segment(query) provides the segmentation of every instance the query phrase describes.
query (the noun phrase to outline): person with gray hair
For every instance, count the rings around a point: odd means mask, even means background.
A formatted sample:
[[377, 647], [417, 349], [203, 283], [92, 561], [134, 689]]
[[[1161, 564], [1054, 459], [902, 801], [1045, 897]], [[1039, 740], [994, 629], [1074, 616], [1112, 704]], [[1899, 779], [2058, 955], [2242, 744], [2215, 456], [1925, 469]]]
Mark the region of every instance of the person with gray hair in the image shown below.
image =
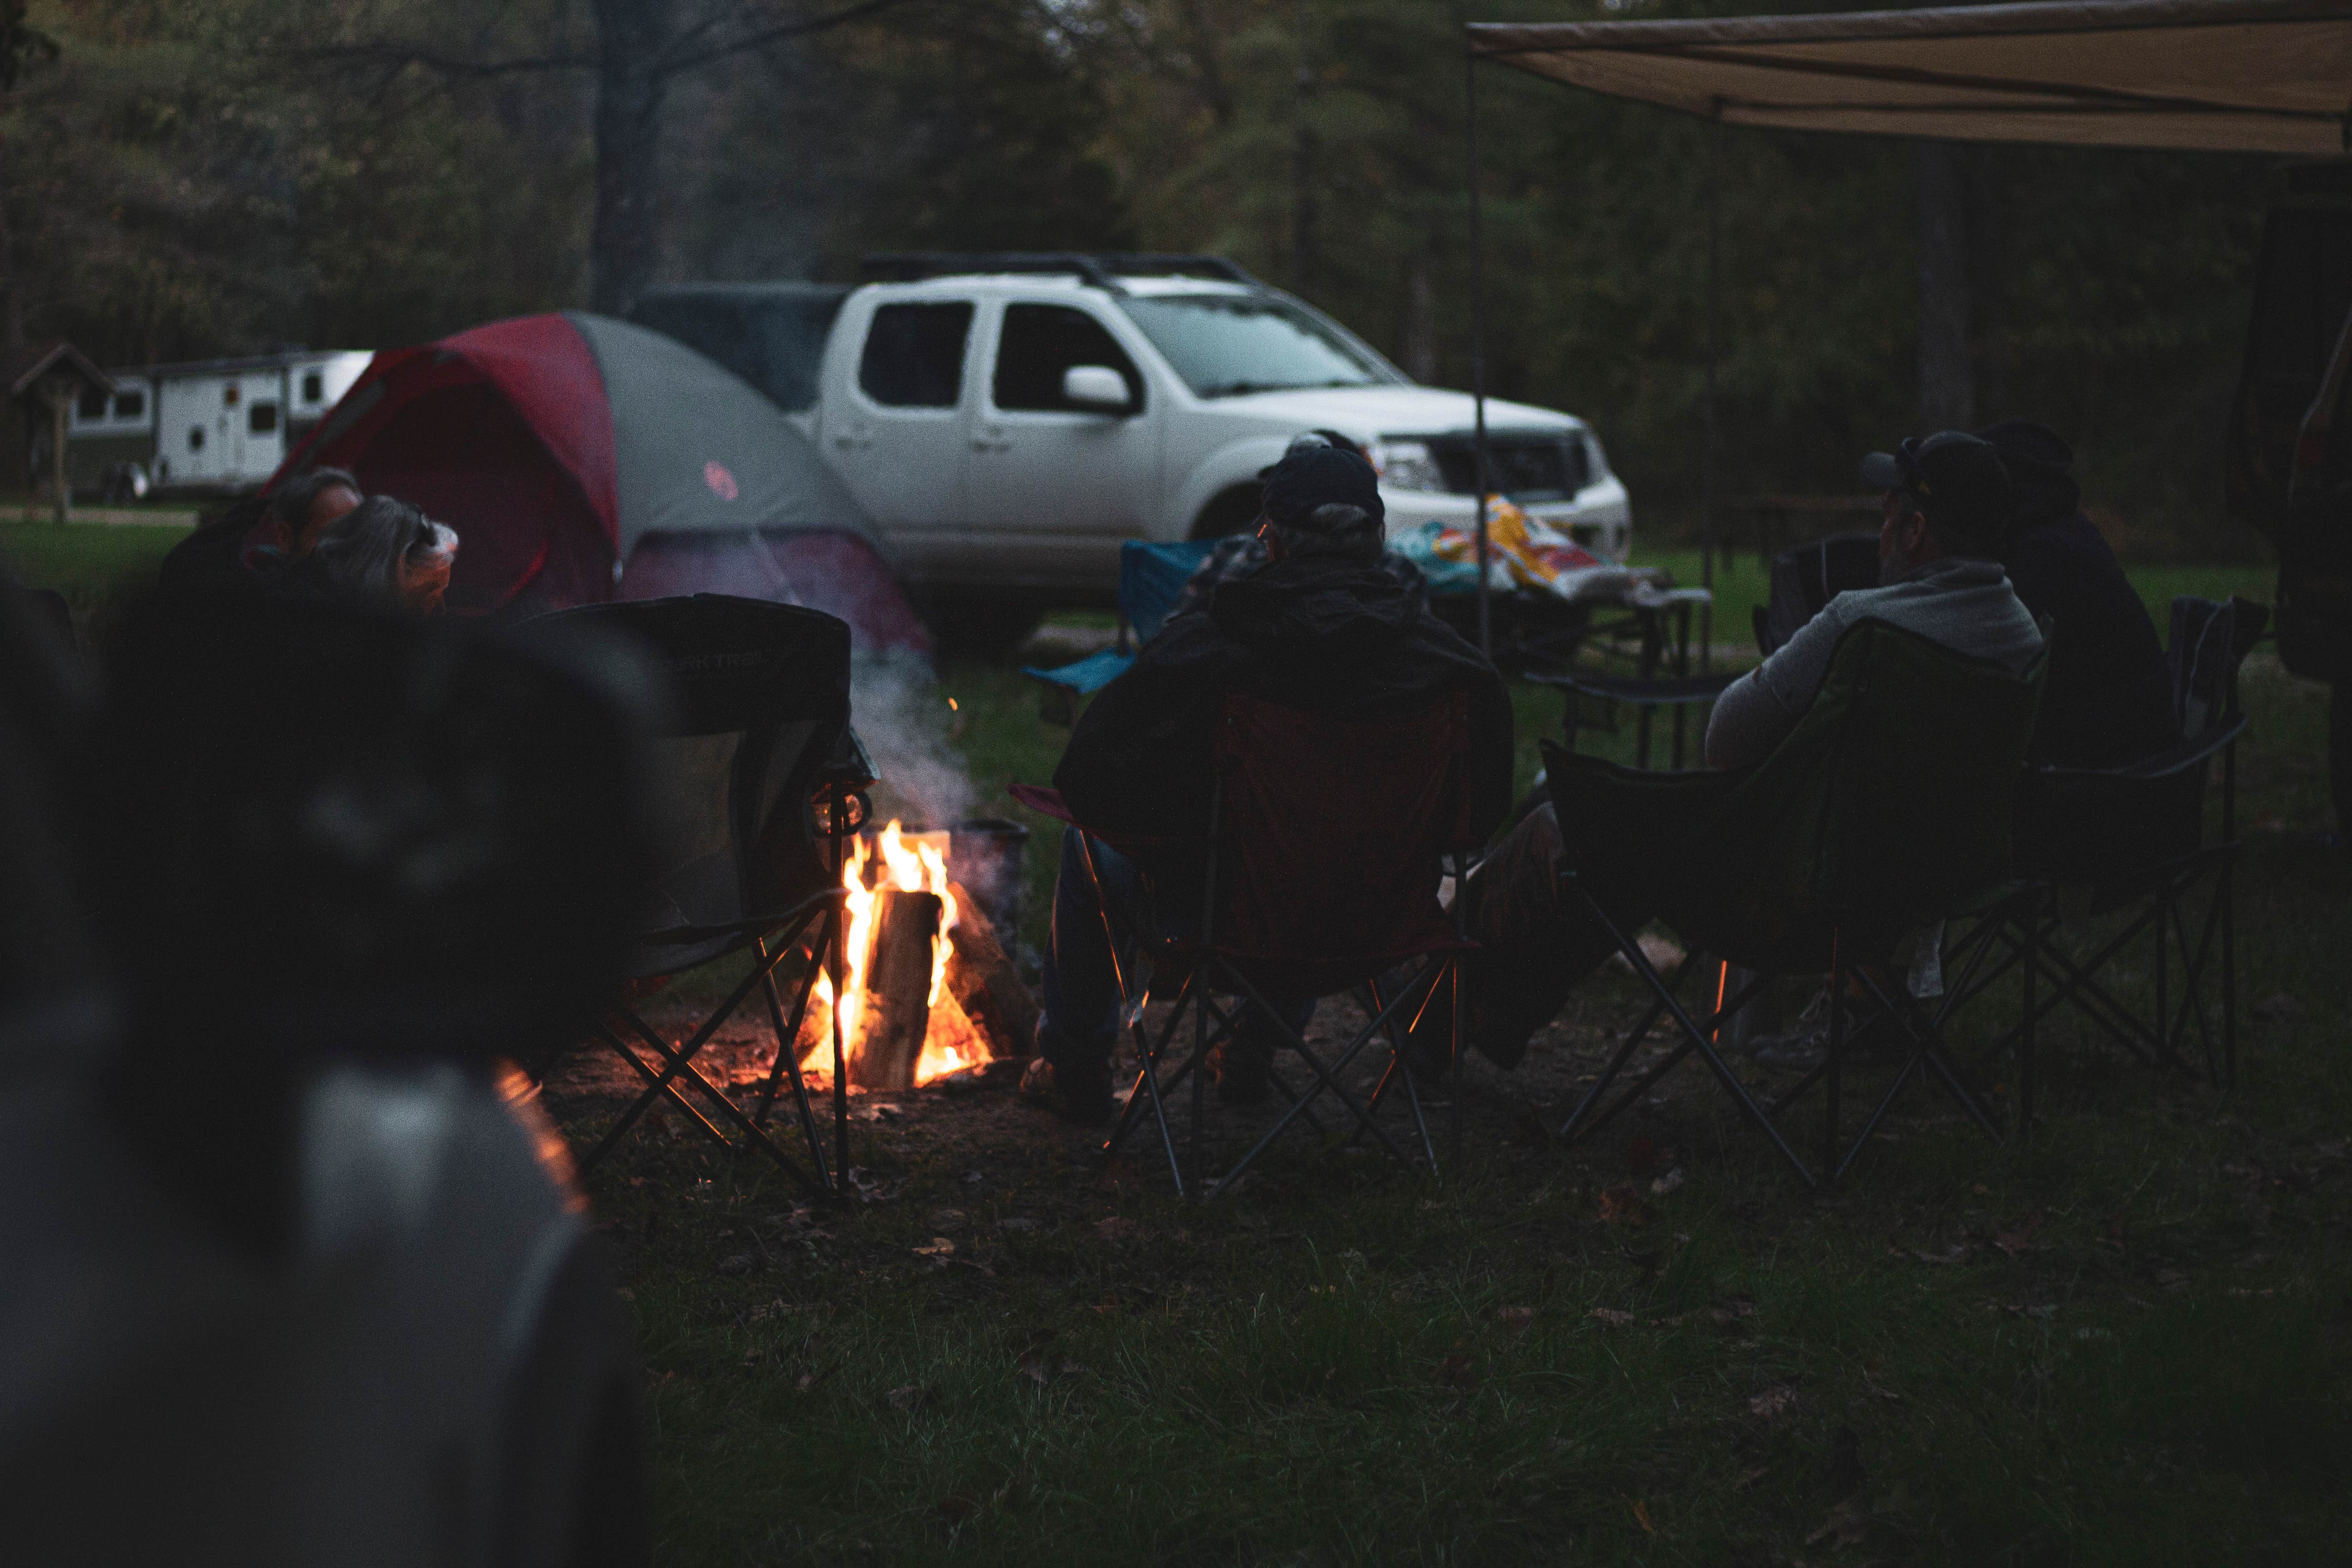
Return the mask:
[[452, 528], [429, 519], [418, 507], [385, 495], [371, 496], [328, 525], [320, 536], [308, 562], [313, 581], [330, 595], [421, 616], [436, 615], [442, 607], [458, 547], [458, 537]]
[[363, 493], [356, 478], [345, 469], [323, 467], [306, 470], [261, 495], [241, 498], [168, 552], [159, 568], [159, 583], [167, 591], [186, 591], [257, 579], [271, 584], [310, 553], [325, 527], [361, 504]]

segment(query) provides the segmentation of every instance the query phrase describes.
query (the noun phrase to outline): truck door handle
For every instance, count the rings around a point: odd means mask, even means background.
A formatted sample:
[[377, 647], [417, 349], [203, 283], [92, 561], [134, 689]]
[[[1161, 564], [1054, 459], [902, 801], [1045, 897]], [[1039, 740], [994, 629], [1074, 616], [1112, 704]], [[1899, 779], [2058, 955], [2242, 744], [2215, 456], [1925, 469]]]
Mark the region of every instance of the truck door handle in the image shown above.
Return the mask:
[[1009, 437], [1005, 436], [1001, 427], [982, 426], [972, 436], [971, 444], [973, 449], [982, 452], [1008, 450], [1012, 444]]

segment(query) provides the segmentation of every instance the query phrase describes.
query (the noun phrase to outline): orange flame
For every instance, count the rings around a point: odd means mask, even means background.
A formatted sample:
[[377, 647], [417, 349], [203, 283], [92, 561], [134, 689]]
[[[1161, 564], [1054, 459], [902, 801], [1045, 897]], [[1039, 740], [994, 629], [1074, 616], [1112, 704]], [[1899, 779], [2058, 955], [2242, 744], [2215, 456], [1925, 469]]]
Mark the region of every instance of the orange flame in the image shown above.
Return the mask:
[[[932, 973], [928, 1002], [932, 1013], [914, 1077], [919, 1085], [944, 1074], [976, 1065], [982, 1058], [972, 1043], [971, 1026], [945, 991], [950, 946], [950, 936], [960, 918], [945, 864], [948, 834], [905, 835], [900, 820], [893, 819], [878, 837], [872, 851], [861, 837], [843, 870], [843, 885], [846, 893], [845, 1000], [839, 1011], [846, 1058], [855, 1062], [862, 1048], [861, 1025], [877, 890], [887, 888], [937, 895], [941, 904], [940, 924], [933, 943]], [[835, 1003], [829, 974], [816, 981], [815, 1001], [829, 1010]], [[820, 1038], [831, 1025], [819, 1014]]]

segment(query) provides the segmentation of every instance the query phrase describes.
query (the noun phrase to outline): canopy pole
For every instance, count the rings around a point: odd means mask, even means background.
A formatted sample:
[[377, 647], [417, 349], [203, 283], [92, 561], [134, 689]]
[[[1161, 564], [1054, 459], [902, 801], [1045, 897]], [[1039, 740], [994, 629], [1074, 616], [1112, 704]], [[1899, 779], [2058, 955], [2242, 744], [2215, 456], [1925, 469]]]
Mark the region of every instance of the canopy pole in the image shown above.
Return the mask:
[[1465, 78], [1469, 178], [1469, 232], [1473, 321], [1471, 365], [1475, 412], [1475, 536], [1477, 641], [1482, 653], [1492, 656], [1488, 578], [1489, 563], [1488, 501], [1490, 468], [1486, 406], [1486, 312], [1475, 51], [1465, 47]]
[[1720, 249], [1720, 102], [1710, 107], [1706, 168], [1707, 247], [1706, 353], [1703, 426], [1701, 550], [1701, 586], [1710, 592], [1710, 600], [1700, 607], [1699, 671], [1704, 675], [1711, 669], [1714, 561], [1717, 530], [1717, 382]]

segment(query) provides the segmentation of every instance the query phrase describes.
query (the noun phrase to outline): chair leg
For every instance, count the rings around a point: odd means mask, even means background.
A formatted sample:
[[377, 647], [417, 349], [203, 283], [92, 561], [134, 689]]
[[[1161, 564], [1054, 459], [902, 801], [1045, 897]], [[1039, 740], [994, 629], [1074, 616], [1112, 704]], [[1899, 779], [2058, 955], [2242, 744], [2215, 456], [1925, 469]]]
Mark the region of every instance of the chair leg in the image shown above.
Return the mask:
[[1846, 1047], [1844, 987], [1845, 974], [1843, 932], [1832, 927], [1832, 962], [1829, 983], [1830, 1016], [1825, 1079], [1823, 1168], [1833, 1184], [1840, 1167], [1839, 1119], [1843, 1057]]
[[[798, 1032], [811, 1000], [824, 945], [832, 940], [835, 921], [829, 910], [812, 951], [808, 973], [803, 976], [789, 1020], [785, 1019], [772, 969], [764, 983], [766, 1002], [777, 1042], [777, 1059], [765, 1083], [753, 1121], [764, 1130], [768, 1123], [780, 1077], [789, 1075], [796, 1114], [820, 1179], [830, 1187], [832, 1181], [824, 1145], [795, 1052]], [[764, 945], [755, 944], [763, 960], [766, 956]]]
[[[2222, 931], [2223, 1067], [2225, 1087], [2234, 1088], [2237, 1038], [2236, 953], [2234, 910], [2234, 863], [2237, 848], [2234, 832], [2236, 783], [2235, 740], [2224, 747], [2221, 888]], [[2352, 823], [2338, 823], [2339, 830], [2352, 830]]]
[[[2021, 1034], [2019, 1043], [2019, 1131], [2021, 1138], [2030, 1136], [2035, 1110], [2038, 1039], [2038, 966], [2030, 952], [2026, 962], [2021, 964]], [[2024, 925], [2029, 934], [2038, 931], [2041, 893], [2039, 885], [2030, 885], [2024, 896]]]
[[1717, 1081], [1752, 1125], [1761, 1131], [1810, 1189], [1820, 1183], [1738, 1079], [1635, 943], [1572, 873], [1564, 878], [1576, 890], [1587, 908], [1601, 923], [1655, 997], [1663, 1001], [1683, 1034], [1687, 1048], [1696, 1049]]

